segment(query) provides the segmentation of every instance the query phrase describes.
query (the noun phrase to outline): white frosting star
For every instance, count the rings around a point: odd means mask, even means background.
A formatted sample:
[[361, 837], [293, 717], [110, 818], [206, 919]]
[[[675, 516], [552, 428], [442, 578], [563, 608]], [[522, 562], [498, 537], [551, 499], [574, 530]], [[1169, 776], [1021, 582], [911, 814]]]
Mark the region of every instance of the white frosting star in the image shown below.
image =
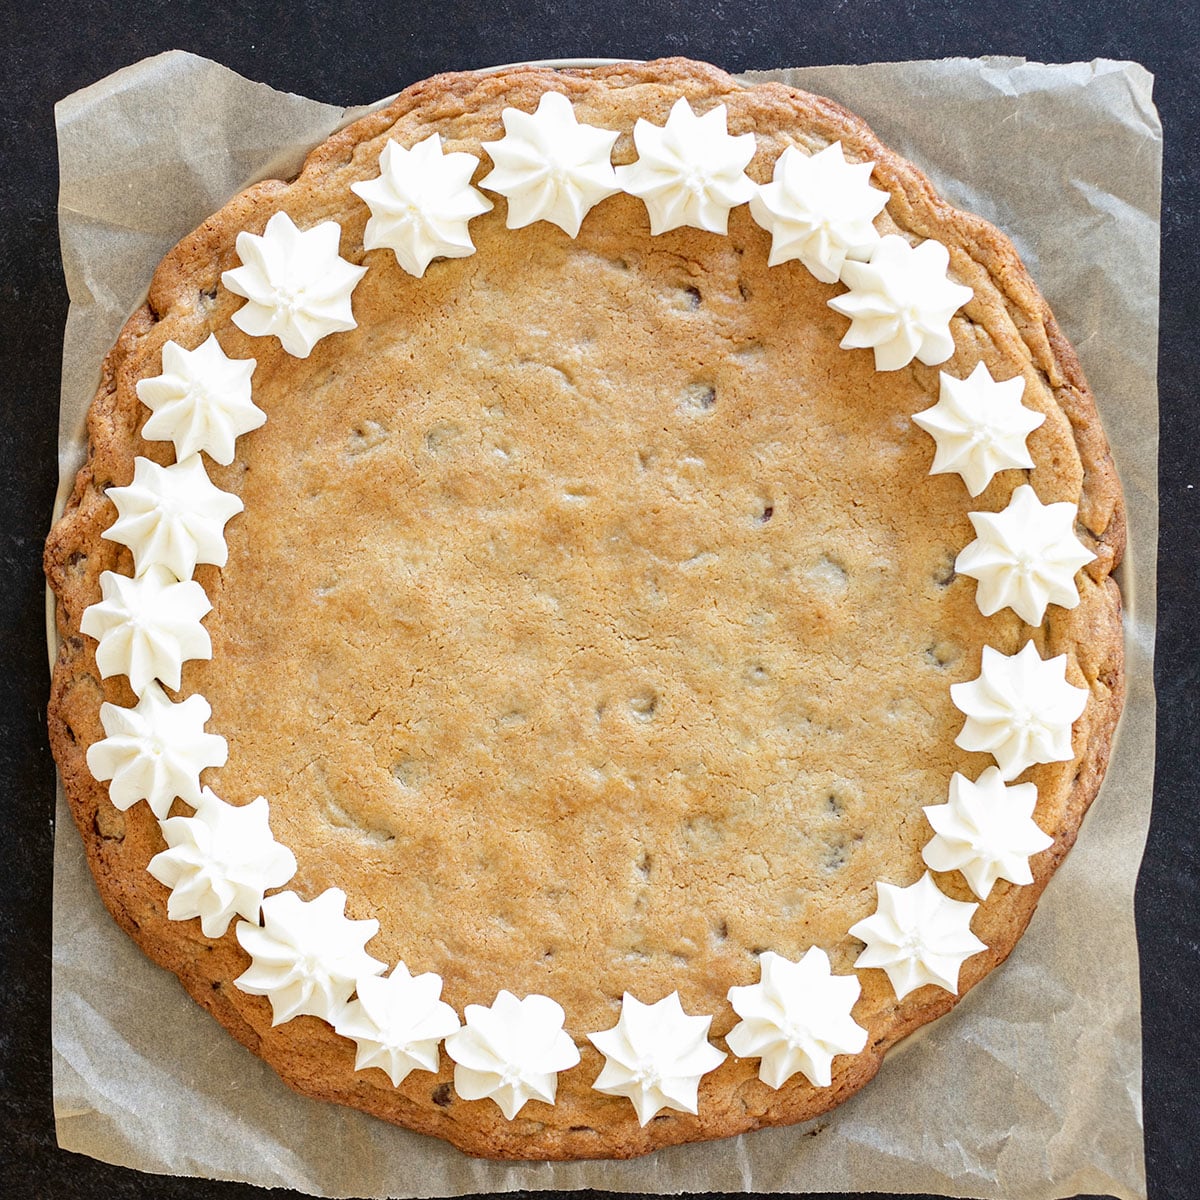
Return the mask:
[[663, 1107], [695, 1114], [698, 1109], [698, 1081], [727, 1057], [707, 1040], [711, 1016], [687, 1016], [675, 991], [667, 997], [649, 1006], [625, 992], [618, 1024], [610, 1030], [589, 1034], [589, 1039], [607, 1060], [593, 1087], [602, 1093], [630, 1098], [642, 1127]]
[[502, 989], [491, 1006], [467, 1005], [464, 1026], [446, 1037], [445, 1050], [455, 1062], [454, 1085], [458, 1095], [467, 1100], [491, 1098], [511, 1121], [529, 1099], [536, 1099], [552, 1105], [556, 1099], [557, 1073], [575, 1066], [581, 1057], [573, 1041], [562, 1029], [566, 1014], [553, 999], [536, 994], [520, 999]]
[[1080, 603], [1075, 580], [1076, 571], [1096, 558], [1074, 535], [1077, 506], [1069, 501], [1041, 505], [1032, 486], [1022, 485], [1015, 490], [1007, 507], [999, 513], [969, 512], [977, 537], [956, 556], [955, 571], [978, 581], [976, 600], [980, 612], [987, 617], [1005, 607], [1011, 607], [1024, 622], [1039, 626], [1050, 602], [1070, 610]]
[[228, 553], [223, 531], [227, 521], [245, 507], [240, 498], [213, 486], [198, 453], [165, 468], [144, 457], [134, 457], [135, 470], [132, 485], [105, 489], [118, 511], [118, 520], [100, 536], [131, 548], [135, 574], [142, 574], [149, 566], [159, 564], [168, 568], [180, 580], [190, 579], [198, 562], [224, 566]]
[[730, 209], [750, 200], [756, 193], [756, 184], [743, 172], [755, 154], [756, 142], [752, 132], [734, 137], [727, 133], [727, 112], [723, 103], [697, 117], [685, 97], [677, 99], [663, 128], [639, 118], [634, 127], [634, 141], [640, 157], [635, 163], [616, 168], [621, 189], [644, 200], [648, 210], [652, 236], [683, 226], [691, 226], [725, 235]]
[[1032, 821], [1038, 795], [1036, 785], [1029, 783], [1005, 786], [998, 767], [988, 767], [974, 783], [956, 771], [951, 777], [948, 803], [923, 809], [936, 835], [923, 849], [923, 860], [933, 871], [960, 871], [981, 901], [987, 899], [996, 880], [1002, 878], [1014, 884], [1025, 885], [1034, 881], [1028, 857], [1049, 848], [1054, 841]]
[[141, 432], [145, 439], [173, 441], [178, 461], [201, 451], [207, 452], [216, 462], [227, 466], [233, 460], [236, 437], [262, 426], [267, 416], [252, 401], [251, 376], [256, 366], [256, 359], [229, 359], [213, 334], [202, 345], [190, 351], [170, 340], [162, 348], [163, 373], [137, 382], [138, 399], [152, 411]]
[[907, 889], [877, 881], [877, 912], [851, 927], [849, 933], [867, 943], [856, 961], [856, 968], [882, 968], [887, 974], [898, 1000], [920, 987], [931, 983], [957, 995], [959, 970], [965, 959], [988, 948], [968, 928], [979, 904], [956, 901], [941, 893], [929, 872]]
[[268, 802], [261, 796], [243, 807], [228, 805], [205, 787], [192, 817], [176, 816], [161, 822], [161, 830], [169, 848], [152, 857], [146, 870], [171, 890], [168, 905], [168, 919], [178, 921], [199, 917], [205, 938], [223, 937], [234, 914], [256, 925], [265, 891], [286, 884], [296, 871], [296, 860], [289, 849], [274, 840], [269, 825]]
[[341, 228], [336, 221], [325, 221], [305, 231], [299, 230], [285, 212], [278, 212], [270, 218], [262, 236], [243, 231], [237, 235], [236, 250], [244, 266], [222, 273], [222, 282], [232, 292], [249, 300], [233, 314], [233, 323], [252, 336], [277, 336], [286, 353], [305, 359], [323, 336], [357, 327], [351, 308], [351, 294], [367, 268], [351, 264], [339, 256]]
[[936, 440], [936, 452], [929, 474], [959, 473], [973, 497], [985, 489], [998, 471], [1019, 468], [1030, 469], [1035, 466], [1026, 446], [1027, 435], [1045, 422], [1045, 416], [1021, 405], [1026, 380], [1020, 376], [995, 382], [987, 366], [981, 361], [964, 381], [939, 371], [940, 391], [938, 404], [913, 416], [913, 421]]
[[351, 184], [351, 188], [368, 206], [372, 214], [364, 231], [364, 249], [391, 248], [401, 269], [421, 278], [434, 257], [459, 258], [476, 252], [468, 230], [469, 220], [491, 209], [493, 204], [469, 183], [480, 159], [464, 152], [444, 154], [440, 136], [435, 132], [408, 150], [390, 139], [379, 158], [380, 176], [372, 180]]
[[867, 263], [846, 261], [840, 277], [851, 290], [828, 301], [829, 306], [853, 322], [840, 344], [842, 348], [874, 348], [876, 370], [884, 371], [902, 368], [916, 358], [927, 366], [941, 363], [954, 354], [954, 343], [948, 324], [955, 312], [972, 298], [973, 290], [948, 280], [949, 253], [944, 245], [931, 239], [913, 247], [900, 235], [888, 234], [877, 242]]
[[799, 1071], [816, 1087], [830, 1087], [833, 1056], [858, 1053], [864, 1048], [869, 1033], [855, 1022], [850, 1013], [862, 990], [855, 975], [834, 976], [825, 950], [812, 946], [796, 963], [770, 951], [760, 955], [760, 982], [756, 985], [729, 988], [728, 999], [741, 1020], [725, 1037], [732, 1051], [740, 1057], [761, 1057], [759, 1079], [776, 1090]]
[[102, 601], [85, 608], [80, 627], [83, 633], [98, 640], [96, 661], [103, 678], [125, 673], [135, 694], [141, 696], [156, 677], [174, 691], [180, 687], [182, 663], [190, 659], [211, 659], [211, 641], [200, 621], [212, 608], [200, 584], [190, 580], [180, 583], [166, 567], [155, 565], [134, 580], [107, 570], [100, 575]]
[[954, 744], [966, 750], [993, 753], [1004, 780], [1009, 782], [1033, 764], [1072, 760], [1071, 734], [1073, 722], [1083, 713], [1089, 692], [1066, 682], [1066, 654], [1043, 661], [1031, 640], [1018, 653], [1009, 657], [989, 646], [982, 648], [981, 673], [975, 680], [950, 686], [952, 702], [967, 718]]
[[559, 92], [545, 92], [533, 114], [509, 107], [501, 112], [506, 135], [500, 140], [482, 144], [496, 166], [479, 184], [508, 198], [507, 227], [514, 230], [545, 219], [575, 238], [584, 217], [595, 204], [620, 190], [610, 157], [617, 132], [578, 123], [570, 101]]
[[767, 265], [772, 266], [797, 258], [820, 281], [831, 284], [838, 280], [847, 257], [865, 260], [880, 237], [872, 221], [886, 205], [889, 193], [869, 186], [873, 162], [847, 163], [839, 140], [811, 156], [790, 145], [776, 160], [772, 183], [759, 186], [749, 205], [754, 220], [773, 236]]
[[351, 1001], [336, 1018], [335, 1029], [338, 1034], [357, 1041], [355, 1070], [378, 1068], [386, 1072], [395, 1087], [413, 1070], [438, 1071], [438, 1043], [461, 1026], [453, 1008], [440, 1000], [443, 981], [436, 973], [426, 973], [413, 977], [404, 963], [399, 962], [388, 977], [378, 976], [365, 977], [357, 981], [357, 999]]
[[291, 891], [277, 893], [262, 900], [263, 927], [242, 920], [236, 927], [237, 940], [252, 959], [250, 967], [234, 981], [237, 987], [248, 994], [269, 997], [275, 1026], [301, 1015], [311, 1015], [333, 1023], [354, 990], [358, 979], [384, 972], [386, 965], [367, 954], [363, 946], [378, 932], [378, 920], [351, 920], [344, 915], [346, 895], [340, 888], [330, 888], [308, 903]]
[[204, 768], [224, 766], [228, 756], [227, 741], [220, 735], [204, 733], [204, 725], [211, 715], [211, 708], [203, 696], [193, 695], [179, 703], [172, 703], [156, 683], [149, 683], [134, 709], [128, 709], [106, 702], [101, 705], [100, 718], [106, 737], [90, 745], [85, 758], [92, 776], [100, 782], [111, 780], [109, 791], [111, 802], [122, 812], [144, 798], [157, 818], [165, 818], [176, 796], [193, 806], [198, 804], [201, 792], [199, 777]]

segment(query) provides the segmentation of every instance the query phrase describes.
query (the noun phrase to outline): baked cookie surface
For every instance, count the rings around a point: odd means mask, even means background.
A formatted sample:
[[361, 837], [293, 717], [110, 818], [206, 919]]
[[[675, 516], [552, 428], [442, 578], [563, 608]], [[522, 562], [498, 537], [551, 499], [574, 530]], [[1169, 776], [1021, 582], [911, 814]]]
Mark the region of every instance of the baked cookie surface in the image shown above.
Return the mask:
[[[951, 991], [927, 985], [899, 999], [883, 971], [854, 967], [863, 945], [848, 930], [875, 910], [877, 881], [909, 886], [924, 874], [925, 806], [942, 803], [953, 771], [976, 777], [991, 759], [954, 745], [963, 721], [948, 689], [979, 674], [981, 647], [1067, 656], [1067, 680], [1089, 691], [1067, 761], [1033, 766], [1038, 822], [1055, 844], [1032, 859], [1032, 885], [997, 883], [970, 926], [988, 948], [962, 964], [960, 995], [1009, 953], [1099, 785], [1121, 700], [1120, 601], [1111, 578], [1125, 534], [1117, 479], [1077, 361], [1006, 240], [984, 222], [946, 207], [915, 168], [883, 149], [860, 122], [826, 101], [774, 85], [746, 88], [711, 67], [671, 60], [583, 72], [518, 71], [431, 79], [318, 148], [295, 183], [262, 183], [234, 200], [169, 254], [110, 357], [90, 416], [91, 454], [46, 552], [63, 638], [49, 720], [55, 752], [101, 893], [117, 920], [239, 1038], [298, 1088], [448, 1139], [471, 1153], [511, 1157], [619, 1156], [819, 1114], [869, 1080], [889, 1045], [954, 1004]], [[196, 921], [168, 921], [166, 888], [145, 872], [165, 843], [145, 803], [120, 813], [86, 767], [86, 749], [102, 738], [99, 703], [133, 704], [125, 678], [102, 679], [80, 622], [105, 570], [132, 574], [129, 552], [101, 538], [116, 513], [104, 490], [131, 482], [135, 455], [171, 463], [171, 444], [144, 440], [137, 382], [160, 374], [165, 342], [197, 347], [213, 332], [230, 358], [255, 358], [254, 400], [269, 416], [210, 477], [246, 505], [227, 528], [228, 564], [196, 571], [211, 600], [212, 661], [187, 663], [180, 695], [204, 695], [230, 753], [203, 781], [233, 805], [268, 796], [272, 831], [299, 863], [289, 888], [307, 899], [342, 887], [350, 917], [380, 921], [370, 954], [441, 975], [450, 1006], [489, 1005], [501, 990], [556, 999], [583, 1060], [559, 1075], [556, 1103], [529, 1102], [511, 1121], [489, 1100], [463, 1100], [444, 1052], [438, 1075], [415, 1070], [396, 1089], [379, 1070], [354, 1071], [354, 1044], [311, 1015], [272, 1027], [270, 1003], [233, 985], [249, 961], [233, 932], [206, 939]], [[686, 228], [651, 236], [642, 200], [618, 193], [594, 207], [575, 238], [544, 222], [508, 230], [503, 199], [470, 224], [477, 252], [409, 276], [387, 251], [362, 249], [368, 211], [349, 186], [374, 177], [388, 138], [408, 147], [437, 132], [448, 150], [473, 153], [502, 135], [502, 109], [533, 110], [547, 89], [567, 94], [579, 121], [618, 131], [613, 161], [631, 163], [636, 120], [662, 124], [680, 95], [701, 111], [723, 102], [732, 134], [756, 135], [749, 175], [762, 184], [787, 145], [812, 153], [837, 140], [890, 196], [877, 228], [946, 245], [952, 278], [975, 293], [951, 323], [956, 352], [943, 364], [877, 372], [870, 351], [838, 348], [848, 322], [826, 303], [843, 291], [793, 262], [767, 267], [769, 236], [741, 206], [724, 235]], [[737, 1021], [727, 991], [756, 982], [763, 950], [795, 960], [814, 945], [863, 987], [853, 1016], [870, 1034], [863, 1052], [835, 1057], [832, 1086], [762, 1083], [757, 1059], [730, 1056], [701, 1080], [697, 1115], [665, 1109], [643, 1127], [627, 1099], [592, 1089], [604, 1060], [586, 1036], [616, 1024], [624, 992], [651, 1003], [677, 990], [685, 1013], [709, 1015], [717, 1048]], [[232, 324], [242, 300], [221, 284], [242, 229], [257, 233], [281, 210], [303, 228], [336, 219], [344, 259], [369, 267], [353, 295], [357, 328], [322, 339], [304, 360]], [[1008, 609], [985, 618], [954, 559], [973, 536], [968, 510], [1000, 510], [1026, 481], [1044, 502], [1078, 502], [1078, 535], [1095, 558], [1076, 577], [1081, 602], [1030, 628]], [[939, 369], [964, 379], [980, 362], [998, 379], [1024, 378], [1024, 405], [1046, 417], [1028, 439], [1034, 470], [1004, 472], [972, 500], [957, 475], [928, 477], [933, 443], [910, 419], [937, 399]], [[976, 900], [957, 871], [936, 878], [953, 899]]]

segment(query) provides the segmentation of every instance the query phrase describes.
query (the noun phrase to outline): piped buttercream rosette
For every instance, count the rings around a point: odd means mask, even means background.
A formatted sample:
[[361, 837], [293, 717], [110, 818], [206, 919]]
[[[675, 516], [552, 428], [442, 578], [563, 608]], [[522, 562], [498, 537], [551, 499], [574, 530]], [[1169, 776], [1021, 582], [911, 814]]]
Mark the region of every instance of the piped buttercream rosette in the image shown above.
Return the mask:
[[366, 953], [365, 944], [379, 931], [378, 921], [373, 918], [357, 920], [345, 916], [346, 895], [341, 889], [330, 888], [309, 902], [292, 892], [279, 892], [262, 900], [262, 923], [241, 920], [235, 929], [238, 942], [250, 957], [250, 966], [234, 982], [241, 991], [266, 997], [271, 1004], [274, 1026], [302, 1015], [310, 1015], [334, 1023], [353, 993], [359, 979], [383, 973], [387, 966]]
[[950, 689], [953, 703], [967, 717], [955, 743], [964, 750], [992, 753], [1004, 781], [1010, 781], [1035, 764], [1070, 761], [1073, 756], [1071, 741], [1073, 723], [1083, 712], [1089, 692], [1066, 681], [1066, 655], [1043, 660], [1031, 640], [1015, 655], [1007, 656], [987, 645], [982, 650], [980, 675], [972, 681], [955, 684]]
[[479, 185], [504, 196], [507, 201], [506, 227], [517, 230], [542, 219], [557, 226], [570, 237], [577, 237], [584, 217], [599, 202], [621, 190], [610, 157], [618, 133], [578, 122], [570, 101], [558, 92], [545, 92], [532, 115], [511, 107], [503, 110], [504, 138], [482, 144], [495, 166]]
[[776, 160], [772, 182], [760, 187], [750, 201], [750, 211], [756, 222], [773, 235], [768, 266], [798, 259], [821, 283], [837, 283], [847, 260], [867, 260], [880, 237], [873, 221], [886, 205], [888, 194], [869, 185], [873, 163], [848, 163], [838, 141], [811, 156], [790, 145]]
[[960, 871], [979, 900], [986, 900], [1000, 878], [1020, 887], [1034, 882], [1029, 857], [1049, 848], [1054, 840], [1033, 821], [1038, 793], [1035, 783], [1006, 785], [997, 766], [986, 768], [974, 783], [958, 772], [952, 774], [947, 803], [923, 808], [935, 835], [923, 849], [923, 860], [932, 871]]
[[940, 388], [938, 404], [914, 415], [912, 420], [935, 439], [936, 451], [930, 474], [959, 473], [972, 497], [977, 496], [989, 485], [997, 472], [1010, 469], [1031, 469], [1035, 466], [1026, 444], [1029, 433], [1043, 425], [1046, 415], [1026, 408], [1021, 402], [1026, 381], [1019, 376], [996, 382], [985, 364], [980, 362], [966, 379], [958, 379], [944, 371], [939, 372]]
[[253, 403], [251, 379], [257, 360], [228, 359], [213, 333], [198, 347], [191, 351], [170, 340], [162, 348], [162, 372], [157, 376], [140, 380], [136, 388], [139, 399], [152, 413], [141, 428], [144, 439], [173, 441], [178, 463], [203, 451], [219, 464], [228, 465], [233, 461], [236, 438], [262, 426], [267, 416]]
[[183, 662], [199, 658], [211, 659], [211, 640], [201, 621], [212, 608], [203, 588], [192, 580], [180, 581], [166, 566], [154, 565], [134, 579], [107, 570], [101, 574], [102, 600], [86, 609], [81, 620], [81, 632], [97, 640], [96, 661], [102, 677], [126, 675], [134, 692], [141, 697], [156, 679], [175, 691], [180, 687]]
[[475, 253], [468, 227], [471, 219], [490, 210], [493, 204], [469, 183], [480, 159], [464, 152], [444, 153], [439, 135], [434, 133], [409, 149], [389, 140], [381, 155], [379, 178], [351, 185], [351, 190], [368, 205], [371, 215], [363, 234], [364, 249], [391, 249], [402, 269], [420, 279], [434, 258], [461, 258]]
[[202, 695], [192, 695], [178, 703], [171, 702], [157, 682], [149, 684], [133, 709], [105, 702], [99, 711], [105, 737], [88, 747], [87, 764], [94, 778], [101, 782], [110, 781], [109, 795], [113, 805], [123, 812], [140, 800], [146, 800], [157, 818], [165, 818], [177, 797], [194, 806], [199, 803], [201, 792], [200, 775], [206, 768], [223, 766], [228, 758], [226, 738], [204, 731], [212, 709]]
[[605, 1057], [605, 1066], [593, 1085], [601, 1093], [628, 1098], [634, 1106], [640, 1125], [644, 1125], [664, 1107], [695, 1114], [698, 1108], [698, 1088], [701, 1077], [716, 1068], [727, 1057], [707, 1040], [712, 1017], [686, 1014], [676, 991], [654, 1004], [645, 1004], [625, 992], [617, 1025], [610, 1030], [589, 1034], [592, 1043]]
[[955, 347], [949, 324], [956, 311], [971, 299], [973, 290], [949, 279], [949, 254], [945, 246], [931, 238], [914, 246], [897, 234], [888, 234], [875, 243], [867, 262], [845, 261], [839, 278], [850, 290], [829, 300], [829, 307], [852, 321], [840, 344], [844, 349], [872, 348], [877, 371], [897, 370], [916, 360], [927, 365], [937, 365], [952, 357]]
[[275, 840], [269, 827], [267, 800], [261, 796], [245, 806], [228, 805], [206, 787], [196, 801], [194, 816], [174, 816], [160, 822], [168, 848], [155, 856], [146, 867], [150, 874], [172, 890], [168, 903], [168, 918], [175, 921], [199, 917], [205, 937], [221, 938], [235, 915], [257, 926], [265, 893], [288, 882], [297, 870], [293, 853]]
[[334, 1023], [336, 1032], [355, 1041], [357, 1048], [355, 1070], [377, 1068], [384, 1071], [396, 1088], [413, 1070], [438, 1071], [438, 1048], [442, 1040], [460, 1028], [458, 1016], [451, 1007], [440, 999], [442, 984], [440, 976], [430, 972], [413, 977], [402, 961], [386, 976], [363, 976], [356, 981], [356, 997], [343, 1008]]
[[233, 323], [251, 336], [276, 336], [287, 353], [299, 358], [307, 358], [321, 338], [356, 327], [350, 296], [367, 269], [340, 258], [339, 249], [341, 229], [335, 221], [325, 221], [307, 230], [299, 230], [285, 211], [272, 215], [261, 236], [242, 231], [235, 242], [242, 266], [222, 273], [222, 282], [229, 291], [246, 299], [247, 303], [233, 314]]
[[502, 989], [491, 1006], [467, 1005], [464, 1025], [445, 1039], [446, 1052], [455, 1062], [454, 1080], [456, 1092], [466, 1100], [490, 1099], [497, 1104], [507, 1119], [512, 1120], [530, 1099], [553, 1105], [556, 1097], [558, 1073], [577, 1065], [581, 1056], [570, 1036], [564, 1030], [565, 1013], [559, 1004], [548, 997], [534, 994], [521, 999]]
[[634, 127], [634, 140], [639, 156], [634, 163], [617, 168], [616, 175], [622, 189], [646, 202], [652, 236], [687, 226], [725, 235], [731, 209], [752, 199], [757, 188], [744, 171], [757, 150], [753, 133], [731, 136], [727, 128], [727, 111], [723, 103], [698, 116], [684, 97], [676, 101], [664, 126], [659, 127], [640, 117]]
[[224, 525], [244, 508], [240, 498], [213, 486], [198, 453], [165, 468], [143, 457], [134, 458], [134, 480], [128, 487], [111, 487], [106, 492], [118, 510], [118, 519], [101, 536], [129, 547], [133, 556], [135, 577], [154, 565], [166, 566], [179, 580], [190, 580], [198, 564], [226, 565], [228, 552], [224, 534]]
[[877, 907], [875, 913], [850, 927], [850, 934], [863, 940], [866, 946], [856, 961], [856, 967], [884, 969], [899, 1001], [918, 988], [932, 984], [957, 994], [959, 973], [964, 960], [988, 948], [969, 930], [978, 905], [954, 900], [943, 894], [927, 871], [915, 884], [902, 888], [880, 880], [877, 884]]
[[853, 1020], [851, 1012], [862, 991], [856, 975], [833, 975], [827, 953], [819, 947], [810, 947], [797, 963], [769, 951], [760, 956], [760, 979], [757, 984], [729, 989], [729, 1001], [741, 1019], [725, 1037], [735, 1055], [761, 1058], [759, 1078], [776, 1090], [795, 1074], [801, 1073], [816, 1087], [831, 1087], [834, 1056], [861, 1052], [867, 1042], [868, 1031]]
[[1067, 501], [1043, 505], [1030, 485], [1017, 487], [1007, 507], [999, 513], [973, 512], [968, 514], [978, 536], [956, 558], [955, 568], [958, 573], [978, 580], [976, 599], [981, 613], [987, 617], [1008, 606], [1030, 625], [1041, 625], [1047, 606], [1053, 603], [1070, 610], [1079, 604], [1079, 594], [1075, 581], [1076, 571], [1096, 558], [1074, 535], [1078, 506]]

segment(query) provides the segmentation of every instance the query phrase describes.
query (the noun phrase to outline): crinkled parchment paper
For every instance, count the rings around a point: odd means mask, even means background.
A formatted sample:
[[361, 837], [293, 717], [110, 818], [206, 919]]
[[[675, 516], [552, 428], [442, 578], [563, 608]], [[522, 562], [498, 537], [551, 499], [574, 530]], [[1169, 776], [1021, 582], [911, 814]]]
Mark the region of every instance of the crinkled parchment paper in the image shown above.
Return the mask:
[[[71, 820], [60, 796], [55, 858], [53, 1060], [57, 1134], [62, 1147], [148, 1171], [240, 1179], [331, 1195], [446, 1195], [528, 1188], [596, 1188], [639, 1192], [857, 1190], [936, 1193], [1021, 1200], [1086, 1192], [1144, 1198], [1139, 1000], [1132, 894], [1149, 818], [1154, 744], [1152, 673], [1156, 529], [1156, 357], [1161, 136], [1147, 71], [1129, 62], [1046, 66], [1009, 58], [803, 69], [761, 74], [831, 96], [866, 118], [883, 140], [924, 168], [947, 199], [987, 217], [1011, 235], [1083, 360], [1115, 452], [1129, 505], [1131, 553], [1122, 574], [1128, 609], [1128, 701], [1108, 779], [1070, 854], [1008, 964], [979, 985], [954, 1012], [897, 1049], [871, 1085], [825, 1119], [621, 1163], [497, 1165], [468, 1159], [442, 1143], [294, 1094], [189, 999], [173, 976], [151, 965], [109, 919], [97, 897]], [[176, 51], [125, 69], [59, 104], [62, 247], [71, 303], [64, 355], [61, 456], [65, 487], [82, 457], [82, 415], [96, 385], [100, 361], [168, 248], [238, 190], [259, 178], [294, 174], [307, 150], [353, 114], [246, 81], [220, 66]]]

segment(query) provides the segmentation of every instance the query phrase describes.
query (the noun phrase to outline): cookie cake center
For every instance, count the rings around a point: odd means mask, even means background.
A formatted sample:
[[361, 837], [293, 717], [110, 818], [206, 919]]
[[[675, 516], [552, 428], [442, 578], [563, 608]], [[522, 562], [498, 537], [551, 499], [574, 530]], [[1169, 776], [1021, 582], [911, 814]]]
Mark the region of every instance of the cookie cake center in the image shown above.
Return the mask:
[[[958, 763], [947, 673], [982, 635], [971, 595], [947, 586], [964, 522], [960, 497], [927, 487], [928, 451], [909, 417], [926, 403], [932, 369], [876, 373], [869, 355], [838, 350], [844, 320], [825, 305], [834, 291], [793, 262], [767, 270], [766, 233], [735, 211], [727, 238], [687, 228], [651, 239], [632, 197], [613, 197], [574, 240], [478, 222], [478, 253], [413, 280], [381, 256], [354, 295], [359, 327], [255, 377], [255, 397], [272, 419], [246, 443], [245, 507], [208, 625], [223, 673], [197, 663], [194, 681], [231, 749], [212, 786], [221, 795], [270, 795], [274, 834], [297, 854], [299, 889], [345, 888], [354, 914], [381, 917], [379, 954], [441, 973], [455, 1002], [487, 1002], [499, 977], [512, 991], [554, 994], [581, 1028], [598, 1019], [597, 996], [673, 988], [681, 962], [794, 948], [841, 942], [847, 923], [868, 913], [881, 858], [927, 835], [911, 817]], [[684, 1003], [713, 1010], [703, 969], [679, 979]]]

